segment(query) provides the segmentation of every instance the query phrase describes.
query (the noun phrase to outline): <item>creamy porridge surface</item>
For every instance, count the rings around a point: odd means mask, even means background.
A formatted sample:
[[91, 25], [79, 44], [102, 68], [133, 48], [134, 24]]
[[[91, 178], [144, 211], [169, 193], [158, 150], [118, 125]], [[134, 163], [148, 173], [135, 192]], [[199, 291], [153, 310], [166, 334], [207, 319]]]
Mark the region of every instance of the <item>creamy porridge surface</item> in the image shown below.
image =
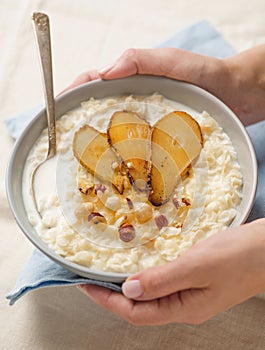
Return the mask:
[[[43, 218], [39, 217], [34, 207], [30, 192], [30, 175], [34, 167], [45, 157], [47, 150], [47, 130], [44, 130], [28, 157], [23, 176], [23, 196], [29, 219], [42, 239], [52, 250], [71, 261], [97, 270], [133, 273], [141, 269], [156, 265], [161, 265], [179, 256], [198, 241], [226, 228], [237, 214], [237, 207], [241, 200], [242, 176], [235, 151], [229, 138], [211, 116], [206, 112], [199, 113], [175, 102], [169, 100], [158, 94], [147, 96], [133, 96], [111, 97], [99, 100], [93, 98], [82, 103], [80, 107], [67, 113], [58, 120], [57, 125], [58, 154], [46, 168], [37, 185], [37, 202]], [[204, 142], [202, 151], [190, 170], [177, 185], [171, 199], [165, 204], [159, 207], [152, 206], [143, 194], [130, 188], [122, 195], [115, 192], [112, 186], [97, 179], [79, 164], [73, 154], [72, 146], [74, 133], [83, 125], [88, 124], [101, 132], [106, 132], [109, 120], [112, 114], [120, 110], [133, 111], [148, 121], [151, 126], [164, 115], [174, 110], [182, 110], [188, 112], [200, 125]], [[118, 227], [125, 219], [131, 222], [136, 236], [129, 242], [121, 238]], [[161, 228], [156, 221], [159, 216], [167, 217], [167, 224]], [[89, 215], [96, 212], [103, 216], [98, 221], [93, 217], [88, 220]]]

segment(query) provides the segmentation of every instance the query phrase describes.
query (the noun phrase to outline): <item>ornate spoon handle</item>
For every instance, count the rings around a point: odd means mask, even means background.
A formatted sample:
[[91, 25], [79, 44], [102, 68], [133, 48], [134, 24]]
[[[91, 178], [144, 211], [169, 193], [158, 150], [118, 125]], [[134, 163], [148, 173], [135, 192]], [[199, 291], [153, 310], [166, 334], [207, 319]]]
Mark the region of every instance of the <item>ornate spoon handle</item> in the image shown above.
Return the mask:
[[48, 131], [49, 141], [47, 159], [53, 157], [56, 153], [56, 127], [55, 108], [53, 86], [52, 60], [51, 51], [50, 29], [49, 22], [49, 18], [46, 14], [37, 12], [32, 15], [33, 24], [38, 46], [38, 50], [40, 58], [42, 76], [47, 115], [48, 127]]

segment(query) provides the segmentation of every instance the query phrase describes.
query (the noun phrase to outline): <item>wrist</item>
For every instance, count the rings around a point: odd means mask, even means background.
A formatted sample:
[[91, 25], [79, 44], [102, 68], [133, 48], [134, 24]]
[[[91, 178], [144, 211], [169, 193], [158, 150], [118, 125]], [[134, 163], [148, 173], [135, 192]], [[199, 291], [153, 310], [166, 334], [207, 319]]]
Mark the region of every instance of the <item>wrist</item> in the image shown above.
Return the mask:
[[231, 101], [230, 106], [245, 125], [248, 125], [260, 121], [264, 119], [265, 82], [265, 69], [264, 65], [265, 49], [265, 45], [263, 45], [243, 52], [224, 60], [224, 64], [225, 64], [229, 73], [229, 83], [232, 88]]

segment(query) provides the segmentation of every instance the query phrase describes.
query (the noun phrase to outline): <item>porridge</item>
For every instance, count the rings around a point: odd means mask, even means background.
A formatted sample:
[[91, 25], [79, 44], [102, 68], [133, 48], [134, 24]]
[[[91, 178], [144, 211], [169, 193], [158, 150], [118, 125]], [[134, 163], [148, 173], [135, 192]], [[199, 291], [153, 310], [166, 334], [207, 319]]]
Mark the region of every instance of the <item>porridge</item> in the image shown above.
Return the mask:
[[[105, 98], [100, 100], [92, 98], [82, 103], [80, 107], [67, 113], [57, 121], [57, 130], [58, 154], [46, 168], [36, 189], [37, 201], [41, 219], [36, 211], [30, 192], [30, 175], [35, 166], [45, 157], [47, 150], [47, 130], [43, 131], [36, 144], [29, 154], [23, 174], [23, 197], [30, 221], [44, 242], [54, 251], [70, 261], [98, 270], [126, 273], [133, 273], [141, 269], [156, 265], [161, 265], [179, 256], [198, 241], [228, 227], [237, 213], [237, 207], [241, 200], [242, 176], [235, 151], [229, 138], [213, 118], [206, 112], [199, 113], [157, 94], [149, 96], [126, 96]], [[174, 139], [167, 143], [163, 128], [171, 129], [170, 117], [176, 117], [174, 121], [182, 119], [196, 136], [195, 143], [188, 141], [185, 153], [181, 147], [182, 141], [178, 145]], [[132, 116], [137, 119], [138, 134], [157, 137], [156, 148], [141, 137], [132, 143], [126, 135], [131, 135], [135, 129], [125, 130], [124, 124], [115, 130], [119, 118], [131, 120]], [[88, 135], [92, 135], [91, 142], [88, 147], [78, 148]], [[98, 153], [98, 144], [106, 145], [103, 153]], [[172, 157], [164, 154], [163, 145]], [[161, 183], [157, 170], [163, 174]], [[173, 148], [179, 156], [170, 153]], [[190, 158], [189, 163], [185, 158]], [[189, 135], [187, 139], [194, 137]], [[163, 158], [163, 164], [159, 161]]]

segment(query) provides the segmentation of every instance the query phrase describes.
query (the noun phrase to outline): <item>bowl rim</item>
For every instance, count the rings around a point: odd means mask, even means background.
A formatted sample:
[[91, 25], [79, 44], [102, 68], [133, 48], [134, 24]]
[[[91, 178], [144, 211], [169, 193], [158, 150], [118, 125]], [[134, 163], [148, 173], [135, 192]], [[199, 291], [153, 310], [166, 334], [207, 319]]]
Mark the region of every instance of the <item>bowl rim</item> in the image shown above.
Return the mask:
[[[27, 125], [16, 140], [10, 155], [5, 176], [6, 194], [9, 205], [13, 215], [18, 225], [22, 231], [35, 247], [58, 264], [75, 273], [85, 277], [102, 281], [120, 283], [124, 281], [130, 274], [126, 273], [112, 272], [93, 269], [70, 261], [56, 253], [40, 238], [36, 231], [36, 236], [31, 234], [27, 229], [24, 222], [17, 213], [16, 197], [12, 187], [12, 175], [15, 158], [23, 140], [36, 121], [44, 117], [46, 109], [44, 106]], [[232, 110], [220, 100], [209, 92], [196, 85], [189, 83], [169, 78], [145, 75], [137, 75], [129, 77], [106, 81], [99, 79], [83, 84], [63, 93], [54, 99], [56, 104], [81, 91], [96, 85], [107, 84], [111, 85], [111, 82], [118, 81], [123, 81], [135, 79], [141, 81], [141, 79], [146, 79], [152, 81], [159, 79], [171, 81], [175, 84], [179, 84], [185, 86], [209, 99], [215, 103], [220, 105], [224, 112], [229, 114], [237, 125], [241, 133], [245, 140], [252, 162], [251, 167], [253, 175], [253, 182], [251, 185], [251, 190], [249, 200], [242, 216], [241, 223], [245, 222], [252, 208], [257, 189], [258, 173], [257, 161], [255, 151], [251, 140], [245, 128], [242, 123]], [[58, 118], [62, 116], [61, 114]]]

